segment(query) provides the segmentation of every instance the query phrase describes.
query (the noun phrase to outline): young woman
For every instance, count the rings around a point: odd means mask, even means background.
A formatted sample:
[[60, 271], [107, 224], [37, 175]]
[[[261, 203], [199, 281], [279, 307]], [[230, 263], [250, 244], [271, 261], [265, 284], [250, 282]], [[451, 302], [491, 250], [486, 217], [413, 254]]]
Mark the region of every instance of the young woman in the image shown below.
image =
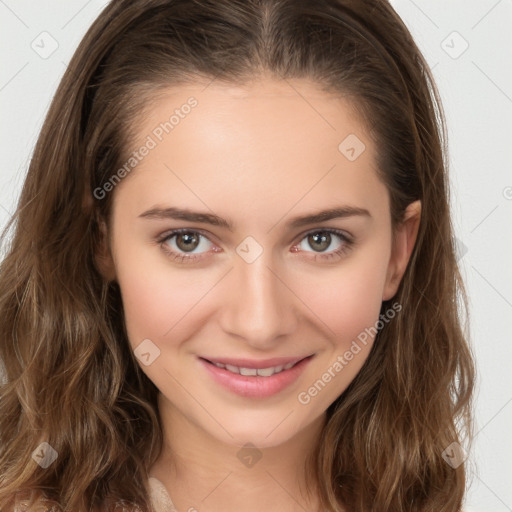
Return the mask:
[[0, 510], [116, 510], [243, 511], [454, 512], [461, 510], [465, 487], [463, 442], [471, 438], [471, 400], [475, 371], [460, 316], [466, 301], [452, 242], [442, 111], [429, 69], [404, 24], [385, 0], [114, 0], [105, 8], [81, 42], [59, 86], [35, 149], [0, 269], [0, 358], [5, 365], [0, 404]]

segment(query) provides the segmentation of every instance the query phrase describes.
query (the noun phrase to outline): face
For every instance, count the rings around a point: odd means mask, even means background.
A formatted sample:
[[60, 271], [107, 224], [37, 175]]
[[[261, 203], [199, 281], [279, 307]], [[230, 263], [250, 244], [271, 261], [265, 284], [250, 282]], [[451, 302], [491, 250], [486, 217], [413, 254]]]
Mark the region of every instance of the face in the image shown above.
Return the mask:
[[370, 351], [383, 300], [393, 297], [408, 260], [415, 234], [414, 222], [403, 223], [393, 244], [388, 189], [378, 178], [375, 166], [376, 149], [348, 100], [328, 95], [309, 83], [263, 81], [242, 88], [211, 83], [170, 88], [152, 104], [149, 114], [135, 127], [139, 137], [132, 147], [137, 161], [110, 193], [114, 193], [106, 270], [120, 284], [129, 340], [141, 368], [160, 390], [160, 412], [226, 443], [241, 445], [250, 442], [259, 447], [275, 446], [289, 440], [324, 415], [328, 406], [343, 392], [358, 373]]

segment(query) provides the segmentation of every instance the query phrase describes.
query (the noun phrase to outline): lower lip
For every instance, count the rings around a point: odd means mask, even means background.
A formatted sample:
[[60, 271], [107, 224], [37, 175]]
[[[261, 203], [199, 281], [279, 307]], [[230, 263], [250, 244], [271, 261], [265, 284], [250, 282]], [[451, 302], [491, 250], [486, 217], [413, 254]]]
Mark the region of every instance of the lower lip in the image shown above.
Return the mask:
[[309, 356], [299, 362], [291, 368], [280, 372], [269, 377], [257, 376], [245, 376], [233, 373], [225, 369], [216, 366], [199, 357], [199, 360], [215, 381], [219, 383], [232, 392], [244, 397], [263, 398], [277, 394], [295, 382], [309, 363], [313, 356]]

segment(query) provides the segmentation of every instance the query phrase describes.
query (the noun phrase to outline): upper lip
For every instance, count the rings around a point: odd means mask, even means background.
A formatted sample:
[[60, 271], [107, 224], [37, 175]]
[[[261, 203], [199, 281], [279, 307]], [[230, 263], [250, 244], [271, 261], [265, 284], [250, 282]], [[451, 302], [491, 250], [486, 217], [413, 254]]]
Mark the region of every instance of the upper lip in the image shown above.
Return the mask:
[[301, 356], [297, 357], [279, 357], [261, 360], [248, 359], [242, 358], [243, 359], [233, 358], [221, 358], [204, 357], [202, 358], [213, 363], [219, 363], [225, 365], [232, 365], [240, 368], [259, 369], [281, 366], [291, 363], [295, 364], [308, 356]]

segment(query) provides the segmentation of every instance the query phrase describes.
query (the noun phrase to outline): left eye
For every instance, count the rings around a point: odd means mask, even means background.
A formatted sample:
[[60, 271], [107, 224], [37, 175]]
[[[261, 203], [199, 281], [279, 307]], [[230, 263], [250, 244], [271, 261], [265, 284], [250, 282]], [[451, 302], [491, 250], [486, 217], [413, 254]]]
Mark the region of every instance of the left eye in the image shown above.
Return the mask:
[[301, 241], [304, 241], [312, 247], [316, 246], [316, 248], [320, 250], [318, 251], [323, 253], [332, 243], [333, 235], [343, 240], [343, 242], [349, 242], [346, 236], [337, 232], [329, 230], [325, 230], [323, 231], [317, 231], [311, 232], [304, 237]]
[[[314, 260], [321, 259], [329, 259], [335, 257], [340, 257], [350, 248], [353, 243], [352, 239], [349, 235], [342, 231], [333, 229], [319, 229], [305, 234], [301, 240], [301, 242], [293, 247], [293, 252], [315, 252]], [[203, 245], [202, 241], [209, 240], [205, 235], [197, 231], [188, 229], [178, 229], [167, 234], [158, 240], [162, 247], [173, 260], [177, 260], [181, 262], [190, 262], [203, 258], [203, 254], [208, 252], [207, 243]], [[333, 242], [333, 236], [341, 240], [339, 247], [328, 252], [325, 251]], [[199, 254], [195, 254], [191, 252], [202, 246], [206, 245], [205, 250]], [[303, 247], [305, 243], [314, 248], [314, 251], [309, 251]], [[218, 249], [213, 252], [219, 252]], [[300, 246], [299, 250], [295, 249]]]

